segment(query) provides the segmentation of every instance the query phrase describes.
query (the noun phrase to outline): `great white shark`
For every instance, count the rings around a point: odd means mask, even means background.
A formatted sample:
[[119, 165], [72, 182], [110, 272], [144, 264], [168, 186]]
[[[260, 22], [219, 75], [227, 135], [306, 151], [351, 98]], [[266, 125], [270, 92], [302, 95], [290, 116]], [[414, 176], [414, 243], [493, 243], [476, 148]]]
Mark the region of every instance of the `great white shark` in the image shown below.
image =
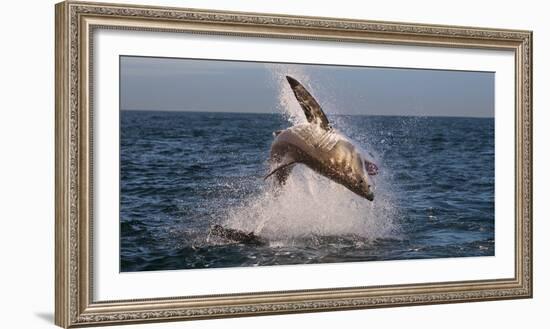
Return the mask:
[[320, 174], [341, 185], [358, 195], [370, 201], [374, 200], [374, 193], [371, 184], [373, 180], [369, 177], [378, 174], [378, 166], [370, 160], [345, 136], [341, 132], [337, 132], [330, 124], [320, 105], [301, 83], [289, 76], [285, 76], [307, 119], [307, 123], [295, 125], [284, 130], [275, 132], [275, 138], [272, 144], [270, 154], [270, 162], [273, 169], [265, 178], [274, 176], [281, 187], [284, 185], [294, 165], [303, 164]]
[[[320, 174], [345, 187], [360, 196], [370, 201], [374, 199], [370, 176], [376, 175], [378, 171], [378, 166], [364, 156], [351, 141], [341, 133], [332, 128], [326, 116], [318, 103], [308, 91], [294, 78], [287, 76], [288, 81], [309, 123], [295, 125], [284, 130], [275, 132], [275, 138], [271, 146], [270, 159], [273, 169], [264, 179], [274, 176], [281, 187], [283, 187], [294, 165], [303, 164]], [[236, 229], [227, 228], [217, 224], [210, 227], [209, 234], [233, 242], [256, 245], [265, 245], [268, 241], [254, 232], [247, 232]]]

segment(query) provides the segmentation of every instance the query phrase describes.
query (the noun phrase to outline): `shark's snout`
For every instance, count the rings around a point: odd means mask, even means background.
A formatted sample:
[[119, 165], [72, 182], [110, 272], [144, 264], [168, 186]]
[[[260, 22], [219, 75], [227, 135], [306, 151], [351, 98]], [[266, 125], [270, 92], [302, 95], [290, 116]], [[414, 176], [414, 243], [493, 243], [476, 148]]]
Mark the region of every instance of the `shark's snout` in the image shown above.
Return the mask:
[[370, 201], [373, 201], [374, 197], [374, 192], [372, 189], [370, 184], [365, 184], [361, 187], [361, 191], [360, 195]]
[[370, 191], [365, 194], [365, 198], [370, 201], [373, 201], [374, 199], [374, 192], [372, 191]]
[[350, 190], [359, 196], [366, 199], [370, 201], [374, 201], [374, 192], [370, 184], [369, 183], [368, 179], [361, 178], [359, 181], [356, 181], [350, 184], [343, 183], [344, 187], [345, 186]]
[[369, 188], [365, 189], [363, 188], [360, 188], [356, 189], [349, 189], [359, 196], [366, 199], [370, 201], [373, 201], [374, 199], [374, 192]]

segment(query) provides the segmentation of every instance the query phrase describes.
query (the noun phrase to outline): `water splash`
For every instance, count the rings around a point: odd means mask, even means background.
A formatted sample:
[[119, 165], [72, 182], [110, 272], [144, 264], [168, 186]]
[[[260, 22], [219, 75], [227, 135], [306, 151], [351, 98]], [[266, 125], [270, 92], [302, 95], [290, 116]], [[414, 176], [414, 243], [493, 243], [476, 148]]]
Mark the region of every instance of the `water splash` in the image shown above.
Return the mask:
[[[399, 234], [399, 228], [395, 221], [398, 215], [392, 201], [392, 190], [387, 178], [389, 177], [383, 170], [377, 178], [375, 200], [370, 202], [356, 195], [342, 186], [320, 175], [303, 165], [296, 165], [286, 183], [282, 189], [277, 188], [269, 180], [258, 194], [248, 198], [238, 206], [227, 211], [223, 226], [249, 232], [253, 232], [266, 238], [276, 244], [316, 236], [326, 237], [331, 236], [351, 236], [371, 240], [383, 238], [396, 238]], [[314, 96], [319, 93], [309, 82], [309, 76], [303, 66], [286, 65], [269, 65], [270, 70], [279, 93], [279, 109], [282, 115], [286, 117], [291, 125], [306, 123], [306, 118], [286, 80], [286, 75], [290, 75], [302, 83]], [[347, 134], [361, 135], [369, 132], [351, 132], [343, 121], [336, 121], [337, 128]], [[361, 149], [369, 148], [368, 158], [372, 159], [377, 157], [371, 145], [356, 145]], [[379, 163], [379, 167], [383, 168], [383, 164]]]
[[315, 95], [315, 91], [310, 84], [310, 77], [303, 66], [293, 65], [270, 64], [266, 63], [265, 65], [271, 73], [272, 82], [278, 92], [278, 99], [279, 103], [277, 108], [282, 115], [293, 125], [307, 123], [304, 113], [297, 101], [291, 88], [290, 87], [286, 78], [287, 75], [291, 76], [301, 82], [309, 91]]
[[226, 226], [249, 232], [254, 232], [271, 240], [289, 240], [307, 238], [312, 235], [321, 236], [340, 236], [349, 235], [370, 239], [395, 237], [396, 227], [390, 219], [394, 216], [394, 210], [389, 201], [381, 196], [379, 201], [370, 202], [352, 193], [342, 186], [333, 182], [302, 165], [297, 165], [290, 176], [283, 189], [279, 190], [267, 185], [260, 195], [253, 197], [238, 207], [231, 210], [226, 221]]

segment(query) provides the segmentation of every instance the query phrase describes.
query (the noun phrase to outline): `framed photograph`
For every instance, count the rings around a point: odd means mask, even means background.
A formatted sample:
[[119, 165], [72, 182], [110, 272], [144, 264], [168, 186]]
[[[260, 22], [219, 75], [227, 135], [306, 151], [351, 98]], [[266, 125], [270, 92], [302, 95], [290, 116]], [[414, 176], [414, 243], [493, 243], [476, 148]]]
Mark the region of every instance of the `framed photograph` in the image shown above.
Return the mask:
[[291, 16], [65, 1], [56, 6], [56, 324], [63, 327], [181, 320], [526, 298], [532, 297], [532, 32], [526, 31]]

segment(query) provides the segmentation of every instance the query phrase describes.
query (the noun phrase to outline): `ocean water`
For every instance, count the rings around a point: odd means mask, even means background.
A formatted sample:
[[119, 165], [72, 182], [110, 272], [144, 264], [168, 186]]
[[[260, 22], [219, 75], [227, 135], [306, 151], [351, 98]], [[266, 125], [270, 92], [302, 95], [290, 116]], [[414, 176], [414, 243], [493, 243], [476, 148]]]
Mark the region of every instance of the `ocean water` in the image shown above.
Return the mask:
[[[189, 112], [121, 111], [120, 204], [120, 271], [136, 271], [369, 261], [494, 255], [494, 120], [482, 118], [359, 116], [329, 115], [329, 119], [336, 128], [357, 143], [378, 165], [381, 173], [374, 177], [375, 200], [371, 203], [301, 165], [296, 166], [282, 192], [275, 194], [272, 180], [262, 178], [269, 170], [268, 159], [274, 131], [291, 126], [285, 115], [275, 114], [211, 113]], [[213, 224], [254, 233], [268, 241], [261, 246], [236, 243], [210, 235], [209, 228]]]

